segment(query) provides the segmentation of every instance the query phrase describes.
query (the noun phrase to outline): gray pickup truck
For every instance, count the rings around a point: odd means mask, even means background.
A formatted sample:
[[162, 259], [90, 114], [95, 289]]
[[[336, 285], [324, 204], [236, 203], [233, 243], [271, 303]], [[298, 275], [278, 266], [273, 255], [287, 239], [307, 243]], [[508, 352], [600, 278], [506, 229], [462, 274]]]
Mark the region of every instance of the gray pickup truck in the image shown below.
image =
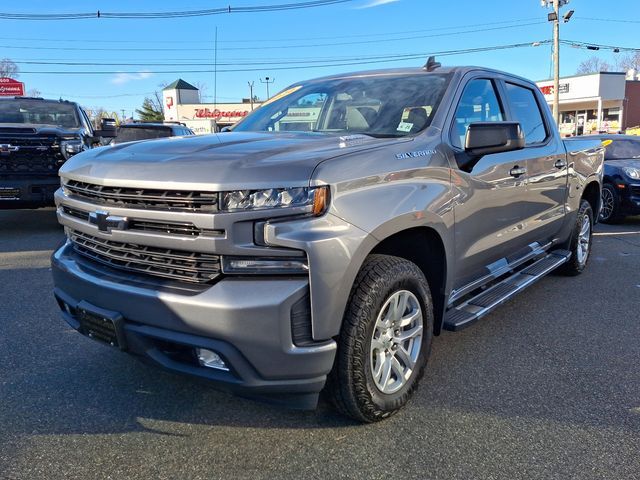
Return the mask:
[[313, 409], [323, 388], [340, 411], [365, 423], [380, 420], [398, 411], [414, 392], [427, 364], [433, 337], [443, 330], [456, 331], [467, 327], [557, 267], [569, 276], [581, 273], [590, 257], [593, 227], [599, 208], [604, 153], [599, 140], [561, 140], [541, 93], [532, 82], [503, 72], [473, 67], [443, 68], [432, 60], [425, 67], [338, 75], [295, 84], [276, 95], [227, 133], [207, 136], [137, 142], [83, 152], [70, 159], [60, 170], [62, 186], [56, 193], [57, 216], [65, 228], [67, 241], [52, 257], [56, 298], [66, 321], [79, 332], [175, 371], [210, 379], [214, 385], [238, 394]]

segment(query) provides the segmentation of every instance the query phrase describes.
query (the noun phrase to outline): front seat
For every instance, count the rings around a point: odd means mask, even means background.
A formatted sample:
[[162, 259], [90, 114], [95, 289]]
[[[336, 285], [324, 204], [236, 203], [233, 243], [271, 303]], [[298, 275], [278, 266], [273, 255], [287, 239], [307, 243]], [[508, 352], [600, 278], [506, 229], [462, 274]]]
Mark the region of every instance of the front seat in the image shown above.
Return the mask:
[[407, 119], [407, 123], [413, 124], [411, 128], [410, 133], [415, 133], [422, 130], [427, 126], [429, 121], [427, 113], [425, 109], [421, 107], [411, 108]]

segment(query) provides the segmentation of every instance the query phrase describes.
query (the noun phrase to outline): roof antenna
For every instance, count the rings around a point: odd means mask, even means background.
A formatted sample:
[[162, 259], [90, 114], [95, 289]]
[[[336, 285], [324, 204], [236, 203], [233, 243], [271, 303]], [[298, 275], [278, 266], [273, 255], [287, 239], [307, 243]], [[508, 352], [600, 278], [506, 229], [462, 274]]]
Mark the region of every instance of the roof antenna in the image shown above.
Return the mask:
[[427, 62], [422, 68], [428, 72], [430, 72], [440, 67], [441, 67], [441, 63], [435, 61], [435, 56], [429, 56]]

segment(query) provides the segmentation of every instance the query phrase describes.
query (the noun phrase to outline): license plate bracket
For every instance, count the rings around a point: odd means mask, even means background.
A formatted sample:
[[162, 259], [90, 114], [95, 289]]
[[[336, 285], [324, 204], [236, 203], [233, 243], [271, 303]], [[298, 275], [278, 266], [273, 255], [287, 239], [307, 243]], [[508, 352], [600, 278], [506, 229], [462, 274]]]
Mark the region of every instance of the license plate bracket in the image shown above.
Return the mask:
[[83, 334], [95, 340], [122, 350], [126, 350], [126, 340], [123, 329], [123, 317], [118, 313], [102, 309], [83, 301], [78, 304], [77, 309], [77, 320], [79, 323], [78, 331]]

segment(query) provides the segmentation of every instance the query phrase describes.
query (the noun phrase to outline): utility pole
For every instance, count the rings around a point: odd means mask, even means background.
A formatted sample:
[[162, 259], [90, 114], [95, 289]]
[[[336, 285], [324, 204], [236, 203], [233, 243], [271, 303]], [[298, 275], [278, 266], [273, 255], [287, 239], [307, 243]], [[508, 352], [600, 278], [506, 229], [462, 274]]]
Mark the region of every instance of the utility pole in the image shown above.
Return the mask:
[[266, 88], [267, 96], [266, 100], [268, 100], [270, 98], [269, 89], [269, 84], [271, 84], [275, 82], [275, 78], [273, 78], [273, 79], [267, 76], [264, 81], [261, 77], [260, 79], [261, 83], [266, 84]]
[[250, 81], [252, 82], [248, 82], [248, 84], [250, 91], [250, 99], [251, 111], [253, 111], [254, 107], [254, 97], [253, 93], [254, 81]]
[[553, 0], [553, 7], [555, 15], [553, 30], [553, 43], [554, 47], [553, 51], [554, 73], [554, 87], [553, 110], [553, 117], [556, 125], [559, 125], [559, 22], [559, 16], [560, 0]]
[[[553, 101], [552, 110], [554, 121], [559, 125], [559, 78], [560, 66], [559, 51], [560, 45], [559, 36], [560, 14], [560, 8], [568, 3], [570, 0], [541, 0], [541, 7], [553, 7], [553, 12], [548, 14], [548, 20], [553, 23], [553, 83]], [[564, 22], [567, 23], [575, 11], [571, 10], [563, 17]]]

